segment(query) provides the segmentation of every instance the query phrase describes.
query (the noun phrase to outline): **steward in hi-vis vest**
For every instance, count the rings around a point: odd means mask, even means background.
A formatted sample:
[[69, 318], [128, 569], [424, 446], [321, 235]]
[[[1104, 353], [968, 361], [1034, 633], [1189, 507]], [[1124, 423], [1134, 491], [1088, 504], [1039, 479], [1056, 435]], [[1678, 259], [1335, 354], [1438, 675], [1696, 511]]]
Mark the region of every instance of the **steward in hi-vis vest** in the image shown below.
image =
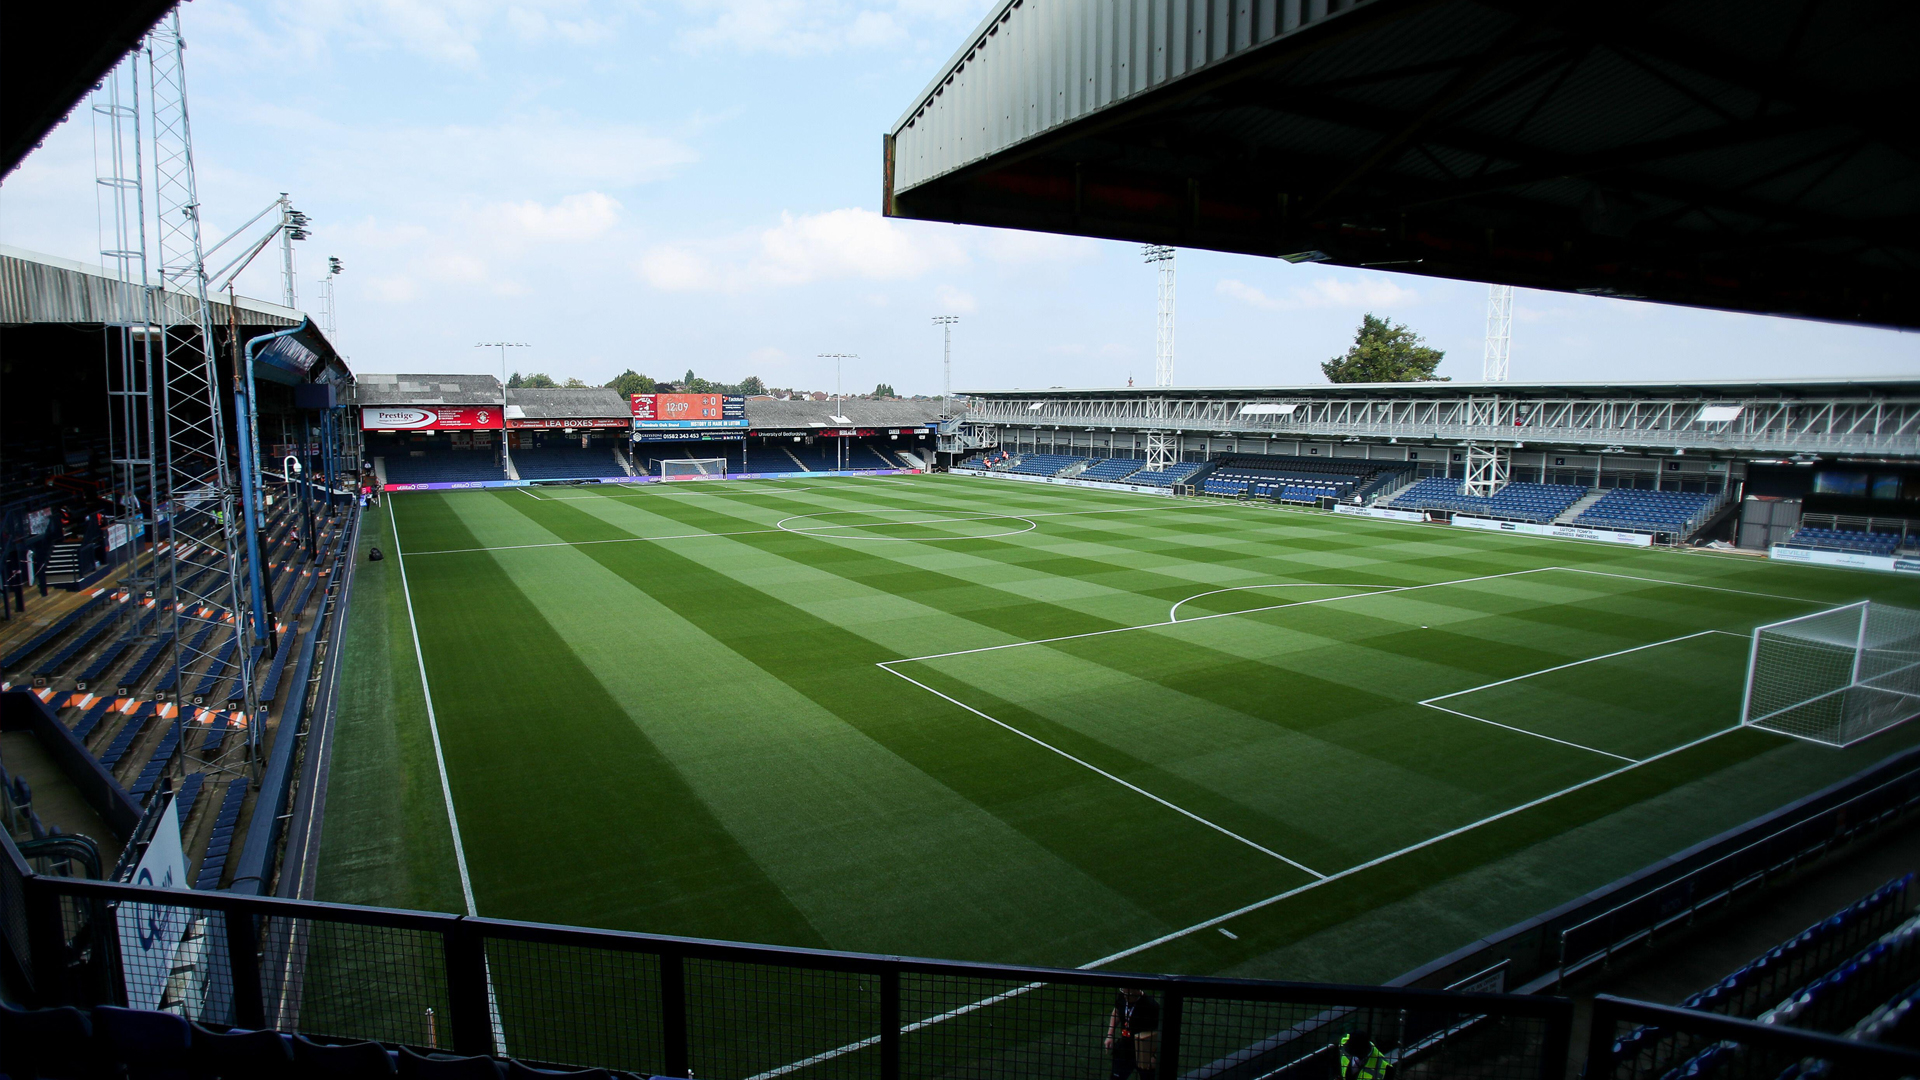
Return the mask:
[[1373, 1043], [1368, 1032], [1360, 1030], [1343, 1036], [1338, 1044], [1339, 1080], [1385, 1080], [1391, 1067], [1391, 1062], [1381, 1050]]

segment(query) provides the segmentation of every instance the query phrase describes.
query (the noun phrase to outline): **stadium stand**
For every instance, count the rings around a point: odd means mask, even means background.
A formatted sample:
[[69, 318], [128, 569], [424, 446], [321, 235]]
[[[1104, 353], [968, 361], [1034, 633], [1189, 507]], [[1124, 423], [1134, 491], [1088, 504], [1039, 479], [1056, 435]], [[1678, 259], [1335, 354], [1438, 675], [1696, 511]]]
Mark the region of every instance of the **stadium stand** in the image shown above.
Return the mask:
[[193, 888], [202, 891], [217, 889], [224, 871], [233, 836], [247, 789], [248, 781], [244, 776], [228, 782], [215, 819], [212, 835], [196, 876]]
[[1462, 494], [1462, 480], [1443, 477], [1430, 477], [1420, 481], [1393, 499], [1390, 505], [1404, 509], [1439, 509], [1537, 523], [1549, 523], [1578, 501], [1589, 490], [1580, 486], [1511, 482], [1491, 497], [1476, 497]]
[[[575, 447], [546, 447], [513, 451], [512, 458], [516, 471], [522, 479], [582, 479], [624, 477], [628, 474], [614, 458], [610, 447], [600, 446], [590, 449]], [[393, 477], [389, 465], [389, 478]]]
[[1145, 467], [1147, 463], [1144, 459], [1134, 458], [1107, 458], [1097, 460], [1094, 464], [1078, 475], [1077, 479], [1094, 481], [1121, 482]]
[[90, 614], [109, 601], [104, 593], [95, 597], [57, 621], [0, 659], [0, 671], [16, 669], [35, 653]]
[[1897, 535], [1845, 529], [1803, 527], [1796, 530], [1783, 542], [1783, 546], [1850, 553], [1890, 556], [1901, 548], [1901, 538]]
[[[1910, 914], [1912, 875], [1907, 873], [1738, 968], [1722, 980], [1682, 1001], [1679, 1007], [1791, 1028], [1861, 1037], [1863, 1032], [1875, 1031], [1874, 1041], [1897, 1041], [1882, 1036], [1914, 1033], [1913, 1001], [1920, 997], [1920, 917]], [[1734, 1055], [1734, 1044], [1717, 1043], [1662, 1061], [1662, 1054], [1672, 1050], [1660, 1026], [1635, 1027], [1613, 1040], [1614, 1060], [1633, 1059], [1656, 1067], [1645, 1075], [1703, 1079], [1718, 1074]]]
[[1207, 467], [1209, 462], [1183, 462], [1175, 464], [1164, 470], [1138, 472], [1128, 477], [1126, 483], [1145, 486], [1167, 487], [1184, 482]]
[[144, 800], [157, 784], [161, 773], [181, 743], [182, 733], [181, 724], [177, 720], [170, 724], [167, 731], [142, 769], [130, 791], [136, 798]]
[[111, 770], [117, 765], [156, 714], [154, 703], [148, 702], [138, 706], [109, 744], [98, 756], [102, 765]]
[[1704, 494], [1617, 488], [1609, 491], [1574, 519], [1575, 524], [1602, 528], [1680, 532], [1691, 531], [1713, 504], [1716, 496]]
[[1015, 464], [1005, 471], [1015, 474], [1050, 477], [1058, 475], [1070, 468], [1089, 459], [1075, 455], [1047, 454], [1030, 454], [1021, 456]]
[[441, 450], [390, 451], [384, 455], [387, 482], [404, 484], [464, 482], [506, 479], [506, 474], [491, 454], [485, 452]]

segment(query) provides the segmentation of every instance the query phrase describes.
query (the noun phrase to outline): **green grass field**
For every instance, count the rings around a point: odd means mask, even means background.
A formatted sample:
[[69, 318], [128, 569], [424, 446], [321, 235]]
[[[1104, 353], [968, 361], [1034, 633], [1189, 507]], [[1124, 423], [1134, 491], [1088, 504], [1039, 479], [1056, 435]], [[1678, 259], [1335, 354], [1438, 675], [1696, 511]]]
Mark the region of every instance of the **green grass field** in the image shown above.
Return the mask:
[[1751, 627], [1866, 597], [1920, 607], [1920, 585], [1887, 576], [1346, 518], [1277, 508], [935, 476], [397, 494], [365, 521], [362, 543], [390, 556], [358, 567], [322, 848], [321, 899], [465, 911], [460, 854], [477, 911], [490, 916], [882, 953], [1299, 979], [1382, 980], [1816, 789], [1920, 740], [1913, 724], [1841, 752], [1736, 727]]

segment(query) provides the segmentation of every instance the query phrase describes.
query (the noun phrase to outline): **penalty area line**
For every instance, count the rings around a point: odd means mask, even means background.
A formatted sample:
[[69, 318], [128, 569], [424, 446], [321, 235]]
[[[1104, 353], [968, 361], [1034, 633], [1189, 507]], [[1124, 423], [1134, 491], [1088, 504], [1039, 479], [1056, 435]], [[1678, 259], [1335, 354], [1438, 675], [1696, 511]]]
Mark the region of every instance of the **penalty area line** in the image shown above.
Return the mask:
[[1012, 725], [1008, 724], [888, 666], [894, 661], [876, 663], [884, 670], [991, 723], [1198, 823], [1257, 851], [1318, 879], [1324, 879], [1326, 875], [1205, 818]]
[[1683, 752], [1740, 729], [1741, 725], [1734, 725], [1586, 780], [1334, 873], [1327, 876], [1082, 965], [1082, 971], [1099, 968], [1232, 920], [1317, 888], [1343, 879], [1539, 806], [1673, 755]]

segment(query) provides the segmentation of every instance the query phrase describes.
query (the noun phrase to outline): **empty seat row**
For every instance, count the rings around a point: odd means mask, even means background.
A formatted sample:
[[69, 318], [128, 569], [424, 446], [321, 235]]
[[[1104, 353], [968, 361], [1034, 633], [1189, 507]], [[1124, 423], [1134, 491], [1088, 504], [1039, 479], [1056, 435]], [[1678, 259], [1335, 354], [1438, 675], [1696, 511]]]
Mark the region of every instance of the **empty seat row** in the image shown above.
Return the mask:
[[1806, 527], [1802, 526], [1784, 541], [1789, 546], [1842, 552], [1890, 556], [1903, 547], [1902, 537], [1898, 534], [1872, 532], [1860, 530]]
[[1078, 479], [1095, 481], [1116, 482], [1124, 480], [1146, 467], [1147, 463], [1144, 459], [1128, 457], [1114, 457], [1099, 460], [1078, 475]]
[[1090, 460], [1082, 456], [1069, 454], [1026, 454], [1005, 471], [1016, 474], [1040, 476], [1055, 476], [1073, 466]]
[[1167, 487], [1184, 482], [1206, 467], [1206, 462], [1184, 462], [1175, 464], [1165, 469], [1138, 472], [1127, 478], [1127, 483], [1145, 486]]
[[1716, 496], [1699, 493], [1672, 492], [1616, 488], [1608, 491], [1573, 520], [1576, 524], [1607, 528], [1677, 531], [1696, 523], [1696, 518], [1712, 504]]
[[614, 457], [611, 446], [602, 445], [591, 448], [569, 447], [548, 447], [514, 450], [511, 455], [515, 470], [522, 479], [581, 479], [625, 477], [627, 472]]
[[128, 718], [125, 724], [99, 756], [100, 763], [110, 771], [116, 766], [156, 714], [156, 706], [150, 701], [138, 706]]
[[1436, 509], [1539, 523], [1551, 522], [1586, 494], [1587, 488], [1571, 485], [1551, 485], [1517, 482], [1509, 483], [1492, 496], [1471, 496], [1464, 493], [1464, 481], [1455, 478], [1431, 477], [1420, 481], [1393, 499], [1391, 505], [1405, 509]]
[[64, 616], [0, 659], [0, 670], [16, 669], [32, 655], [86, 617], [109, 602], [108, 595], [103, 592], [84, 603], [78, 608]]
[[130, 793], [143, 801], [158, 783], [162, 771], [178, 747], [181, 740], [181, 724], [177, 718], [169, 727], [166, 733], [143, 768]]
[[192, 887], [198, 890], [209, 891], [217, 889], [225, 868], [234, 832], [249, 782], [244, 776], [228, 782], [213, 824], [213, 832]]

